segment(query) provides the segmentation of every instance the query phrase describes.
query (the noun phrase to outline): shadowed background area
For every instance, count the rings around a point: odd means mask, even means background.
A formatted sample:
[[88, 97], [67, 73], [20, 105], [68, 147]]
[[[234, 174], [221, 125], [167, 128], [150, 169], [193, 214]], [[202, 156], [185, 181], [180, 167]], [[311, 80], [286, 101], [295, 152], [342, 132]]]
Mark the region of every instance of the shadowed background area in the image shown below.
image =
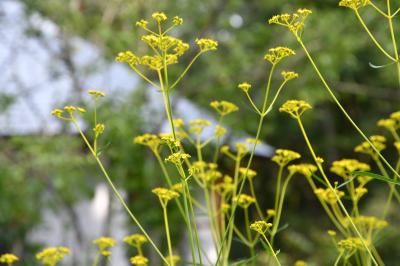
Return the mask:
[[[353, 152], [354, 146], [363, 141], [333, 104], [299, 46], [288, 32], [280, 27], [268, 25], [267, 20], [274, 15], [304, 7], [314, 10], [305, 29], [304, 40], [343, 105], [367, 135], [384, 133], [376, 125], [376, 121], [399, 108], [400, 91], [394, 67], [374, 47], [352, 12], [339, 6], [336, 0], [313, 1], [195, 0], [160, 1], [154, 0], [1, 0], [0, 7], [0, 254], [11, 251], [17, 253], [30, 266], [38, 265], [33, 255], [44, 246], [70, 244], [73, 254], [64, 265], [90, 265], [95, 250], [90, 241], [102, 235], [110, 235], [120, 240], [126, 234], [137, 232], [105, 184], [101, 174], [75, 131], [49, 115], [52, 109], [70, 103], [85, 104], [90, 114], [90, 103], [86, 90], [94, 88], [108, 93], [97, 114], [107, 126], [101, 143], [102, 156], [111, 175], [142, 223], [160, 243], [164, 243], [162, 219], [157, 200], [150, 191], [153, 187], [162, 185], [161, 171], [151, 153], [132, 142], [134, 136], [148, 132], [159, 133], [166, 129], [162, 99], [126, 66], [114, 62], [118, 52], [128, 50], [144, 52], [144, 46], [140, 42], [141, 31], [134, 25], [137, 20], [150, 17], [153, 12], [162, 11], [171, 17], [177, 15], [183, 18], [185, 24], [173, 33], [193, 46], [197, 37], [212, 38], [219, 42], [218, 50], [198, 60], [172, 96], [173, 112], [187, 119], [213, 116], [209, 104], [213, 100], [228, 100], [238, 105], [241, 109], [223, 123], [230, 131], [226, 142], [255, 135], [258, 120], [236, 84], [246, 81], [252, 83], [255, 100], [263, 96], [269, 66], [262, 58], [270, 47], [287, 46], [296, 51], [296, 55], [285, 62], [283, 70], [294, 70], [301, 76], [286, 87], [263, 128], [262, 139], [264, 144], [251, 167], [257, 170], [256, 187], [263, 210], [273, 206], [276, 166], [269, 160], [274, 148], [286, 148], [301, 152], [305, 161], [312, 161], [295, 122], [277, 110], [284, 101], [294, 98], [304, 99], [312, 103], [315, 109], [303, 119], [318, 154], [324, 157], [327, 164], [340, 158], [369, 159]], [[286, 226], [277, 238], [280, 254], [289, 265], [298, 259], [304, 259], [312, 265], [332, 265], [336, 254], [325, 231], [333, 228], [304, 178], [295, 178], [290, 185], [282, 219]], [[400, 258], [399, 231], [390, 227], [378, 248], [387, 265], [398, 265]], [[387, 187], [375, 181], [369, 188], [370, 196], [360, 205], [366, 214], [377, 213], [384, 203]], [[367, 23], [389, 51], [392, 44], [386, 26], [380, 24], [376, 13], [362, 10]], [[182, 253], [188, 250], [177, 209], [171, 208], [171, 232]], [[116, 251], [115, 266], [127, 265], [127, 258], [132, 252], [121, 244]], [[249, 255], [239, 241], [234, 241], [232, 257], [239, 258]], [[172, 71], [171, 75], [179, 75], [193, 56], [188, 53]], [[400, 221], [397, 204], [393, 204], [388, 222], [395, 224]], [[396, 152], [391, 148], [384, 152], [388, 158], [395, 158]], [[158, 259], [148, 245], [147, 251], [154, 262]], [[222, 168], [229, 169], [232, 165], [221, 159]]]

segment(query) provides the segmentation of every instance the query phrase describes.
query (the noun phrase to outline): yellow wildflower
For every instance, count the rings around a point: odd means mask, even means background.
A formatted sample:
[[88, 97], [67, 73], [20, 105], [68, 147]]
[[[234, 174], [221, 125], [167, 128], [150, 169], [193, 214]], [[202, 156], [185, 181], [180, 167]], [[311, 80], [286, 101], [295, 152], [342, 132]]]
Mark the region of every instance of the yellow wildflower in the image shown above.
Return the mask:
[[291, 174], [299, 173], [299, 174], [303, 175], [308, 178], [309, 177], [311, 177], [313, 173], [314, 173], [317, 171], [317, 167], [315, 165], [311, 164], [295, 164], [297, 165], [292, 165], [288, 166], [288, 169]]
[[367, 5], [369, 5], [371, 1], [369, 0], [342, 0], [339, 2], [339, 6], [351, 8], [351, 9], [356, 10]]
[[330, 171], [336, 174], [346, 180], [350, 180], [353, 176], [353, 172], [358, 171], [369, 171], [371, 167], [367, 164], [357, 161], [359, 160], [351, 159], [341, 159], [343, 160], [335, 161], [333, 162]]
[[140, 62], [140, 58], [133, 53], [134, 52], [128, 51], [124, 51], [126, 52], [122, 52], [118, 53], [117, 58], [116, 56], [116, 61], [121, 62], [127, 63], [130, 65], [134, 66], [139, 64]]
[[260, 234], [265, 234], [265, 233], [268, 229], [272, 227], [272, 224], [264, 221], [255, 221], [250, 225], [250, 229], [255, 231], [259, 233]]
[[161, 12], [156, 12], [152, 14], [152, 18], [156, 20], [158, 24], [159, 23], [163, 21], [167, 20], [167, 15], [166, 17], [165, 13]]
[[173, 20], [173, 24], [177, 26], [180, 25], [184, 24], [183, 23], [183, 19], [181, 17], [175, 16], [174, 15], [172, 22]]
[[50, 247], [52, 248], [47, 248], [36, 254], [36, 259], [40, 261], [45, 265], [52, 266], [54, 266], [63, 259], [66, 255], [70, 253], [69, 249], [65, 247]]
[[165, 159], [165, 161], [170, 162], [178, 166], [181, 165], [182, 165], [183, 160], [187, 159], [191, 157], [189, 154], [185, 153], [177, 152], [172, 154]]
[[124, 237], [123, 241], [129, 245], [135, 247], [139, 247], [143, 245], [144, 243], [148, 242], [148, 240], [144, 235], [140, 234], [134, 234]]
[[16, 262], [20, 259], [15, 255], [10, 253], [6, 253], [1, 255], [0, 256], [0, 263], [4, 263], [9, 265], [10, 266], [15, 262]]
[[163, 207], [165, 207], [169, 201], [175, 198], [179, 197], [179, 193], [178, 193], [175, 191], [164, 188], [159, 187], [153, 189], [152, 192], [157, 195]]
[[302, 156], [298, 153], [290, 150], [284, 149], [278, 149], [275, 151], [275, 155], [272, 157], [272, 161], [276, 162], [279, 166], [283, 167], [287, 165], [290, 162], [296, 159], [302, 158], [300, 157]]
[[305, 22], [307, 18], [312, 12], [311, 10], [307, 9], [298, 9], [295, 13], [289, 14], [287, 13], [279, 15], [276, 15], [269, 19], [269, 24], [275, 24], [280, 25], [286, 27], [293, 33], [294, 33], [298, 38], [305, 25]]
[[282, 71], [281, 74], [285, 81], [290, 81], [288, 80], [294, 79], [299, 77], [299, 74], [295, 72], [291, 71]]
[[103, 92], [96, 90], [89, 90], [88, 92], [89, 94], [94, 96], [97, 97], [105, 97], [106, 94]]
[[[357, 152], [367, 154], [374, 158], [378, 155], [377, 154], [371, 145], [366, 141], [365, 141], [355, 147], [354, 151]], [[384, 136], [378, 135], [372, 135], [374, 136], [370, 136], [369, 139], [373, 145], [379, 152], [385, 149], [386, 148], [385, 141], [386, 143], [386, 139]]]
[[295, 53], [292, 49], [285, 47], [276, 47], [274, 48], [270, 48], [268, 52], [264, 57], [264, 59], [270, 62], [271, 64], [275, 65], [279, 63], [283, 58], [290, 56], [295, 55]]
[[212, 101], [210, 104], [210, 106], [216, 110], [221, 116], [224, 116], [236, 111], [240, 110], [239, 109], [236, 105], [230, 102], [226, 101]]
[[218, 46], [218, 42], [214, 40], [210, 39], [203, 38], [201, 39], [196, 39], [196, 43], [199, 47], [201, 52], [202, 51], [203, 52], [211, 50], [216, 50]]
[[255, 203], [255, 198], [246, 194], [240, 194], [240, 195], [233, 198], [233, 202], [235, 202], [241, 207], [245, 209], [249, 207], [251, 204]]
[[132, 265], [141, 266], [147, 266], [149, 261], [146, 257], [139, 255], [133, 257], [132, 258], [131, 256], [130, 261]]
[[250, 90], [251, 86], [252, 85], [246, 82], [242, 82], [244, 83], [240, 83], [238, 86], [238, 88], [239, 88], [246, 93]]
[[102, 237], [95, 239], [92, 243], [98, 247], [100, 251], [103, 251], [116, 245], [116, 241], [112, 238], [108, 237]]
[[284, 112], [289, 113], [292, 117], [297, 119], [298, 118], [307, 110], [312, 108], [312, 106], [307, 102], [303, 100], [289, 100], [285, 102], [279, 109], [280, 112]]

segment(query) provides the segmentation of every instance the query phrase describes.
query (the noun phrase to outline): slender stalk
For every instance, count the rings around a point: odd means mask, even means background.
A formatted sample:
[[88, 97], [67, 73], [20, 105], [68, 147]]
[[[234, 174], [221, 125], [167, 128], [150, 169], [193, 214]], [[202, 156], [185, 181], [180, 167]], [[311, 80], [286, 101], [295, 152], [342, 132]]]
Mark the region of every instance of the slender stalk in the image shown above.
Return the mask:
[[165, 226], [165, 230], [167, 239], [168, 250], [170, 258], [170, 266], [174, 266], [173, 259], [172, 245], [171, 243], [170, 232], [168, 220], [167, 207], [168, 206], [163, 206], [163, 214]]
[[186, 74], [196, 60], [203, 52], [201, 51], [197, 54], [196, 54], [189, 64], [181, 74], [175, 82], [171, 85], [169, 89], [171, 90], [175, 88], [175, 87], [181, 80]]
[[148, 234], [138, 220], [134, 214], [132, 213], [124, 199], [115, 186], [108, 173], [104, 167], [102, 162], [93, 149], [90, 143], [84, 134], [74, 118], [72, 116], [72, 122], [75, 127], [78, 131], [91, 153], [95, 159], [110, 186], [117, 198], [123, 206], [131, 218], [141, 231], [146, 237], [155, 250], [164, 262], [168, 262], [167, 261]]
[[396, 61], [396, 59], [391, 56], [381, 45], [376, 39], [369, 29], [367, 25], [365, 23], [363, 19], [360, 15], [358, 11], [359, 10], [355, 10], [355, 13], [357, 18], [360, 22], [363, 27], [373, 42], [382, 53], [388, 58], [392, 61]]
[[400, 85], [400, 64], [396, 39], [394, 31], [393, 22], [393, 17], [391, 14], [391, 7], [390, 0], [387, 0], [387, 17], [389, 25], [390, 33], [392, 41], [393, 49], [396, 62], [397, 73], [398, 77], [399, 87]]
[[337, 194], [336, 191], [331, 184], [324, 171], [321, 164], [318, 160], [313, 148], [307, 135], [303, 125], [299, 116], [298, 115], [297, 121], [304, 138], [312, 156], [318, 168], [329, 188], [333, 191], [339, 205], [342, 210], [352, 226], [355, 232], [360, 239], [364, 247], [367, 251], [373, 262], [376, 266], [380, 265], [375, 259], [364, 238], [361, 234], [356, 225], [355, 225], [353, 220], [347, 211], [341, 200]]
[[297, 40], [303, 49], [317, 74], [321, 80], [329, 94], [335, 103], [351, 124], [362, 137], [366, 142], [368, 142], [384, 163], [396, 176], [400, 178], [400, 174], [395, 171], [395, 170], [384, 157], [375, 146], [363, 132], [353, 120], [341, 104], [334, 94], [332, 90], [319, 70], [319, 69], [313, 59], [308, 50], [303, 42], [300, 37], [296, 36]]
[[271, 244], [265, 235], [266, 234], [262, 234], [263, 238], [266, 242], [268, 246], [270, 249], [271, 253], [272, 253], [275, 260], [278, 265], [281, 266], [281, 264], [277, 256], [277, 255], [274, 250]]
[[[245, 221], [245, 225], [247, 238], [250, 243], [253, 241], [250, 229], [250, 225], [249, 218], [248, 208], [245, 208], [244, 211]], [[250, 254], [251, 258], [254, 258], [255, 255], [254, 246], [252, 245], [249, 246]], [[254, 260], [252, 260], [252, 265], [254, 265]]]

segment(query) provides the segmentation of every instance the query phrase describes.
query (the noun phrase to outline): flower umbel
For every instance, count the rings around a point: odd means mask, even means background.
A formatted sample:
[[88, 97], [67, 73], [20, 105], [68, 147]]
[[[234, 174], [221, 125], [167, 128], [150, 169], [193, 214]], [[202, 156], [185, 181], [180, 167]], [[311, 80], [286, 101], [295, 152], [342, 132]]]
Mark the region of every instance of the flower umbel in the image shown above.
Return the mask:
[[287, 13], [273, 16], [272, 18], [268, 20], [269, 25], [270, 24], [277, 24], [286, 27], [293, 33], [298, 37], [300, 36], [305, 25], [305, 22], [307, 18], [312, 12], [311, 10], [307, 9], [298, 9], [297, 11], [291, 14]]
[[52, 266], [54, 266], [63, 259], [66, 255], [70, 253], [69, 249], [65, 247], [50, 247], [52, 248], [47, 248], [40, 252], [36, 254], [36, 259], [40, 261], [45, 265]]
[[270, 48], [268, 52], [264, 57], [264, 59], [270, 62], [271, 64], [275, 65], [279, 63], [282, 59], [296, 54], [295, 53], [292, 49], [286, 47], [282, 47], [278, 46], [280, 47]]
[[280, 112], [284, 112], [289, 113], [292, 117], [296, 119], [300, 117], [305, 111], [312, 108], [312, 106], [307, 102], [303, 100], [289, 100], [285, 102], [279, 109]]

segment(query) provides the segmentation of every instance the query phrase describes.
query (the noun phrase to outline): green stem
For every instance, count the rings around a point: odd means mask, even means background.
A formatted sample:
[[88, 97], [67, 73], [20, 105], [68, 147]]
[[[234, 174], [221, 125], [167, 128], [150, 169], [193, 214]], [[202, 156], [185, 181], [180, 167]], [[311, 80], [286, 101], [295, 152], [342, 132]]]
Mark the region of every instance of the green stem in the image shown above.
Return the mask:
[[272, 253], [275, 260], [279, 266], [281, 266], [281, 264], [271, 244], [265, 235], [266, 234], [262, 234], [262, 235], [268, 246], [271, 252]]
[[[244, 209], [245, 223], [246, 233], [249, 244], [250, 243], [253, 241], [250, 229], [250, 225], [249, 218], [248, 208], [246, 208]], [[254, 246], [253, 245], [249, 245], [250, 255], [252, 259], [254, 258], [255, 254], [254, 250]], [[254, 265], [254, 260], [252, 260], [252, 265]]]
[[375, 259], [363, 237], [359, 231], [353, 220], [347, 211], [341, 200], [337, 194], [335, 189], [334, 189], [326, 175], [324, 170], [321, 164], [318, 160], [313, 148], [307, 135], [303, 125], [301, 121], [300, 116], [297, 117], [298, 124], [305, 140], [308, 148], [318, 168], [329, 188], [333, 191], [337, 201], [340, 207], [345, 214], [350, 223], [358, 237], [359, 237], [364, 247], [367, 251], [372, 260], [376, 266], [378, 266], [379, 265]]
[[373, 149], [379, 156], [385, 164], [396, 176], [400, 178], [400, 174], [395, 171], [395, 170], [369, 139], [357, 125], [350, 116], [341, 104], [334, 94], [330, 87], [327, 83], [325, 79], [319, 70], [316, 64], [302, 41], [298, 36], [297, 40], [303, 49], [317, 74], [321, 80], [328, 92], [331, 97], [335, 103], [348, 120], [366, 142], [368, 142]]
[[168, 248], [170, 259], [170, 266], [174, 266], [173, 260], [173, 256], [171, 240], [170, 235], [169, 225], [168, 221], [167, 206], [163, 206], [163, 214], [165, 226], [165, 230], [167, 239]]
[[395, 54], [396, 65], [398, 78], [399, 85], [400, 87], [400, 64], [396, 39], [394, 31], [393, 22], [392, 20], [393, 18], [391, 14], [391, 9], [390, 0], [387, 0], [387, 16], [388, 14], [387, 20], [388, 18], [390, 32], [393, 46], [393, 50]]
[[72, 116], [72, 122], [86, 144], [91, 153], [94, 157], [112, 190], [131, 218], [141, 231], [146, 237], [155, 250], [164, 262], [167, 262], [165, 258], [155, 244], [136, 217], [131, 211], [122, 196], [117, 189], [114, 184], [104, 167], [100, 159], [95, 152], [90, 144], [90, 143], [84, 134], [74, 118]]

